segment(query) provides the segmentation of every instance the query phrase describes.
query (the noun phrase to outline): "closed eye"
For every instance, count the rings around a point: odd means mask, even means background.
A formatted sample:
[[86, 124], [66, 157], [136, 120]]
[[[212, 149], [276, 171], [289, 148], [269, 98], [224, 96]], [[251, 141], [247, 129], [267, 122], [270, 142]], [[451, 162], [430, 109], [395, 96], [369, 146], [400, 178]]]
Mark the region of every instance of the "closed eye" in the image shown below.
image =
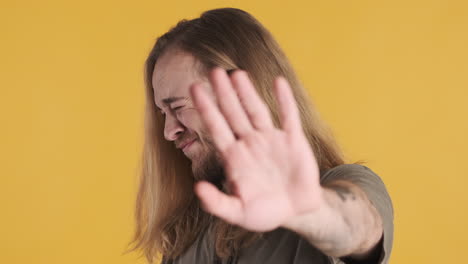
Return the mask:
[[[184, 107], [185, 106], [180, 106], [176, 107], [169, 109], [174, 112]], [[161, 110], [162, 111], [160, 111], [163, 116], [167, 115], [166, 114], [165, 112]]]

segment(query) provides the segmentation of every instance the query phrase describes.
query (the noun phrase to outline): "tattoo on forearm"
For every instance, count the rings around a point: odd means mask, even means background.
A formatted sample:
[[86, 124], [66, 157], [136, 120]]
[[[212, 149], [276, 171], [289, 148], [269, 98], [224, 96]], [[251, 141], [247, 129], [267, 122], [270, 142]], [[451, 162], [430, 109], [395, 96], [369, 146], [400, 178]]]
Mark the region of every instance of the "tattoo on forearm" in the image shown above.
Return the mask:
[[350, 198], [353, 200], [356, 200], [356, 196], [355, 195], [347, 186], [337, 185], [330, 185], [329, 187], [336, 192], [343, 202]]

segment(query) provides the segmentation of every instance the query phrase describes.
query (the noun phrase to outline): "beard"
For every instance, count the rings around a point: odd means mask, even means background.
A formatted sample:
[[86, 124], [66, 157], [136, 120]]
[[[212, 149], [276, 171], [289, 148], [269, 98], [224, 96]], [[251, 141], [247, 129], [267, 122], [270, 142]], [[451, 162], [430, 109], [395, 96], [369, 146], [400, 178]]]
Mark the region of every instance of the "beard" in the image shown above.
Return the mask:
[[196, 158], [196, 162], [192, 160], [192, 170], [194, 177], [195, 181], [208, 181], [214, 185], [220, 190], [225, 192], [226, 190], [225, 185], [226, 181], [226, 177], [224, 168], [222, 160], [216, 150], [212, 141], [206, 138], [200, 141], [203, 147], [202, 153]]

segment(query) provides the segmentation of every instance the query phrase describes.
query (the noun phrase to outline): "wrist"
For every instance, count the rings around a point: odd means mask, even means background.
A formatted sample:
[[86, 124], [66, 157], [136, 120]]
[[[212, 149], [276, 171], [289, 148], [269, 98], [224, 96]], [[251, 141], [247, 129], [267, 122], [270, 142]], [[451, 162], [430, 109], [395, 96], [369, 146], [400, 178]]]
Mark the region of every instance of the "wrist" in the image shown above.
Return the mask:
[[344, 219], [339, 207], [340, 199], [334, 190], [323, 186], [322, 191], [322, 201], [315, 211], [306, 212], [295, 216], [290, 219], [282, 226], [300, 235], [308, 240], [308, 242], [329, 256], [340, 256], [346, 254], [352, 253], [351, 243], [353, 243], [351, 238], [349, 237], [348, 226], [343, 223]]
[[319, 230], [323, 229], [323, 225], [326, 225], [327, 221], [330, 217], [332, 213], [328, 202], [327, 201], [329, 194], [327, 189], [320, 186], [318, 193], [313, 199], [317, 201], [308, 201], [313, 204], [314, 202], [315, 206], [309, 206], [309, 209], [301, 210], [296, 214], [288, 219], [282, 226], [283, 227], [291, 230], [297, 233], [304, 233], [305, 230], [309, 231], [306, 233], [314, 233], [315, 230]]

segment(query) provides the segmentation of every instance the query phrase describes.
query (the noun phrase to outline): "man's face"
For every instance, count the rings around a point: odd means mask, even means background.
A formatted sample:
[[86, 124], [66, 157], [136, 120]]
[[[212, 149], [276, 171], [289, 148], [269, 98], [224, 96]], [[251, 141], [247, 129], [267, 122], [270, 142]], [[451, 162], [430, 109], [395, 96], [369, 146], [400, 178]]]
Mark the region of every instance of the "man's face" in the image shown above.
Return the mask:
[[196, 180], [208, 180], [218, 185], [224, 178], [219, 157], [216, 153], [215, 148], [211, 139], [207, 133], [198, 112], [195, 108], [191, 98], [189, 89], [192, 84], [201, 82], [203, 86], [209, 93], [214, 101], [215, 99], [209, 82], [205, 77], [200, 75], [197, 71], [195, 58], [191, 54], [180, 52], [172, 52], [170, 51], [163, 54], [158, 60], [155, 67], [152, 78], [152, 84], [154, 88], [155, 99], [155, 104], [165, 116], [164, 136], [166, 140], [174, 142], [175, 146], [181, 150], [192, 163], [192, 170]]

